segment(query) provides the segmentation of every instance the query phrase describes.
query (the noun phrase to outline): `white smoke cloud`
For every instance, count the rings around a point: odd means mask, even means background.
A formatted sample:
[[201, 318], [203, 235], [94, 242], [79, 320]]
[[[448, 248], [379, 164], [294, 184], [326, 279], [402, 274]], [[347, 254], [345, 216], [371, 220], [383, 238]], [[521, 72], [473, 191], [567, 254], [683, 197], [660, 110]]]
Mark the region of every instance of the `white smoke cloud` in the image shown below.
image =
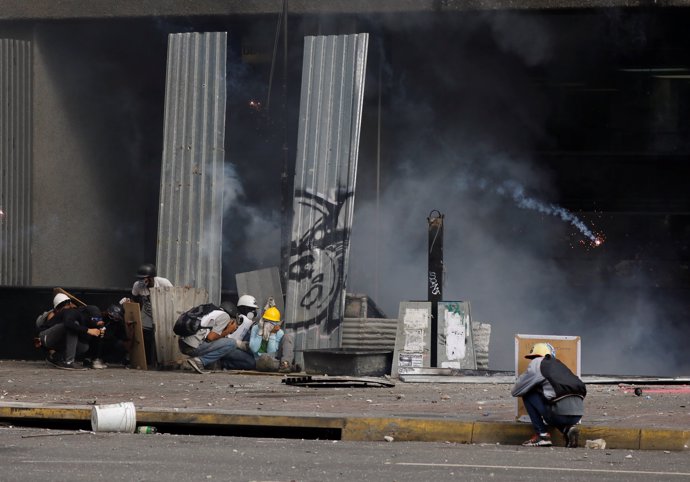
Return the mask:
[[[611, 275], [608, 257], [603, 248], [589, 251], [569, 243], [572, 237], [587, 239], [592, 233], [582, 219], [557, 205], [526, 196], [516, 184], [474, 175], [468, 162], [450, 178], [446, 171], [429, 166], [453, 165], [449, 159], [431, 159], [427, 157], [425, 175], [405, 169], [396, 172], [396, 178], [381, 195], [379, 213], [374, 202], [360, 200], [355, 215], [350, 260], [349, 291], [378, 294], [374, 301], [391, 317], [397, 317], [400, 301], [426, 300], [427, 242], [428, 238], [427, 217], [433, 208], [445, 214], [444, 257], [445, 274], [444, 299], [471, 301], [473, 320], [492, 323], [490, 365], [492, 369], [511, 370], [514, 366], [514, 334], [569, 335], [582, 336], [583, 372], [659, 375], [689, 367], [687, 363], [672, 367], [658, 357], [659, 352], [671, 352], [678, 330], [663, 328], [670, 308], [651, 297], [645, 288], [649, 283], [645, 273], [635, 270], [634, 282], [629, 275]], [[545, 180], [533, 177], [531, 188], [536, 191]], [[528, 201], [547, 208], [525, 209]], [[513, 174], [520, 172], [518, 163], [513, 166]], [[535, 172], [528, 166], [531, 177]], [[486, 172], [484, 160], [481, 171]]]

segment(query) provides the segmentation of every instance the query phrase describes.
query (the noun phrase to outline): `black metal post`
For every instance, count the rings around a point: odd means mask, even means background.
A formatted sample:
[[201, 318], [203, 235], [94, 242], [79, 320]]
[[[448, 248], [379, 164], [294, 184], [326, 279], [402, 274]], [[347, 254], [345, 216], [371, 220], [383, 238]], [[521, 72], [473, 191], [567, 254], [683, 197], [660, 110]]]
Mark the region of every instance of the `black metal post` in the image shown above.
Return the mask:
[[283, 302], [286, 303], [289, 258], [290, 254], [291, 231], [292, 197], [289, 169], [288, 124], [288, 12], [288, 0], [283, 0], [283, 12], [282, 16], [283, 28], [283, 63], [282, 106], [283, 124], [282, 128], [283, 140], [282, 148], [283, 160], [283, 170], [281, 176], [281, 256], [280, 276], [283, 293]]
[[437, 366], [438, 312], [438, 302], [442, 301], [443, 293], [443, 220], [444, 216], [437, 210], [433, 210], [427, 219], [429, 232], [428, 243], [429, 248], [428, 257], [428, 299], [431, 303], [431, 329], [430, 364], [432, 368]]

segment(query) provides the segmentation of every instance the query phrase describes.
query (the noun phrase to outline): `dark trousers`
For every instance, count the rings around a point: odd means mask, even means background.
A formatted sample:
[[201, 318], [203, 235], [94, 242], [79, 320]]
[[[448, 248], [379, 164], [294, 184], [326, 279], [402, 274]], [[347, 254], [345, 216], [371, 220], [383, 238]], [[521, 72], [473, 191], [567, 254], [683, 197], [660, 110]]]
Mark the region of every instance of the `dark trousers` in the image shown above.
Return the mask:
[[89, 344], [80, 340], [77, 333], [66, 329], [63, 323], [59, 323], [41, 332], [39, 335], [42, 345], [48, 349], [56, 351], [62, 358], [66, 362], [74, 362], [76, 355], [86, 353], [89, 348]]
[[542, 393], [532, 390], [522, 397], [523, 402], [536, 433], [543, 433], [547, 432], [547, 424], [556, 428], [562, 432], [566, 428], [579, 422], [582, 416], [574, 415], [561, 415], [552, 413], [551, 408]]
[[156, 346], [155, 339], [155, 326], [151, 328], [143, 328], [143, 334], [145, 353], [147, 365], [149, 369], [157, 366]]

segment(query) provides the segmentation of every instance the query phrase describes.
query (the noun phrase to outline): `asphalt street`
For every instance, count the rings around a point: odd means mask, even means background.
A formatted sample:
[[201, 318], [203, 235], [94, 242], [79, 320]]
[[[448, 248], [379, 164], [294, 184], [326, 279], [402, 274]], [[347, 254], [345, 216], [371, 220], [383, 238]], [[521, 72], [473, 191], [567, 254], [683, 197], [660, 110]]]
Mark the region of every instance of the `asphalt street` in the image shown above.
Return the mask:
[[446, 481], [462, 479], [502, 481], [606, 480], [613, 481], [690, 480], [690, 457], [681, 452], [547, 448], [531, 448], [516, 446], [405, 442], [355, 442], [182, 435], [97, 433], [9, 427], [0, 427], [0, 479], [16, 481], [89, 481], [106, 479], [112, 481], [226, 480], [237, 481], [319, 481], [344, 480], [421, 481], [425, 480]]

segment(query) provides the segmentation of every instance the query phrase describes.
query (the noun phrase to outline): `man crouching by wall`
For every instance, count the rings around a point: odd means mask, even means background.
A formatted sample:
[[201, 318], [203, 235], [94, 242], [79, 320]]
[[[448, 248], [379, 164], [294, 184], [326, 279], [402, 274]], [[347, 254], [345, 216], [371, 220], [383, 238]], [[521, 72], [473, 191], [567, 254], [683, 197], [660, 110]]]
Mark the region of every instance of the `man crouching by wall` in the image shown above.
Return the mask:
[[530, 353], [524, 357], [531, 360], [526, 371], [520, 375], [511, 391], [512, 396], [521, 397], [535, 431], [534, 435], [521, 445], [526, 446], [552, 446], [551, 434], [547, 431], [547, 425], [553, 426], [563, 433], [567, 447], [578, 447], [579, 430], [576, 425], [584, 414], [584, 399], [586, 395], [586, 386], [568, 367], [557, 359], [554, 347], [548, 343], [537, 343], [531, 348]]

